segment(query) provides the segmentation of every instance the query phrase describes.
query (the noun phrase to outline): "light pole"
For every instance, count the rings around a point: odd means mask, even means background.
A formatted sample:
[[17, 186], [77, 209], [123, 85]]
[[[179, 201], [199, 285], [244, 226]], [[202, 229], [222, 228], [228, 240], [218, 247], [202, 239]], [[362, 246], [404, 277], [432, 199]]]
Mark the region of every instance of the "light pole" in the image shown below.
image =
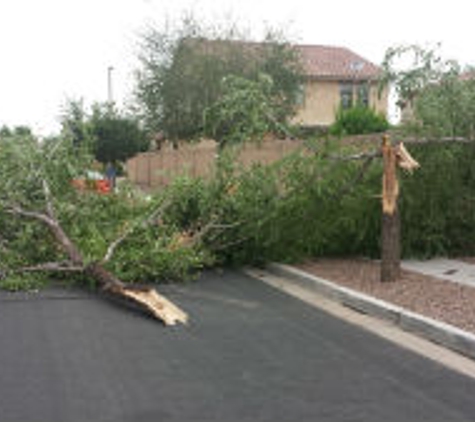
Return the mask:
[[108, 101], [109, 105], [112, 105], [113, 103], [113, 93], [112, 76], [112, 72], [114, 69], [114, 67], [113, 66], [109, 66], [107, 70], [108, 94]]

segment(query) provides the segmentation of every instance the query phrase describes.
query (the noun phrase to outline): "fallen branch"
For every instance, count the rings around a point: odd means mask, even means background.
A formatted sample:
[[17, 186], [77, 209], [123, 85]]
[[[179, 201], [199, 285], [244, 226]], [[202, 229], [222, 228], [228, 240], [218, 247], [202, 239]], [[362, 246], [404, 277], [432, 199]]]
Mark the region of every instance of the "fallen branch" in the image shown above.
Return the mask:
[[[48, 191], [47, 184], [44, 184], [48, 215], [40, 212], [26, 210], [19, 206], [15, 206], [7, 208], [7, 212], [19, 217], [35, 220], [44, 225], [49, 229], [57, 242], [69, 258], [68, 265], [64, 268], [61, 263], [50, 263], [40, 264], [29, 268], [30, 271], [40, 271], [41, 266], [44, 271], [69, 271], [73, 268], [78, 271], [82, 272], [96, 281], [102, 290], [124, 298], [130, 299], [144, 307], [149, 311], [157, 318], [163, 321], [165, 325], [173, 325], [177, 322], [186, 323], [188, 318], [186, 314], [168, 300], [157, 293], [154, 289], [146, 288], [129, 287], [102, 266], [102, 262], [94, 263], [87, 265], [80, 251], [67, 235], [56, 218], [53, 217], [54, 211]], [[122, 241], [123, 235], [115, 242], [116, 246]], [[28, 271], [28, 266], [22, 270]]]

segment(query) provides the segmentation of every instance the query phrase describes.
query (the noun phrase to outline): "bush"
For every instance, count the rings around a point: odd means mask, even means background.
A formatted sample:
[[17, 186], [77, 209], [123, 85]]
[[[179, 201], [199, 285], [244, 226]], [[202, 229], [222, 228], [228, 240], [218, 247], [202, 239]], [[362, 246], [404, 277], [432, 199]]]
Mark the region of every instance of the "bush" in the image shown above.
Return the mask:
[[470, 255], [475, 253], [475, 213], [473, 212], [475, 203], [475, 193], [473, 189], [475, 182], [475, 169], [473, 165], [475, 158], [475, 145], [455, 143], [418, 145], [411, 146], [411, 151], [416, 159], [420, 162], [421, 168], [411, 176], [403, 179], [401, 190], [401, 217], [403, 232], [403, 253], [408, 256], [463, 255]]
[[356, 106], [348, 109], [339, 109], [336, 115], [336, 119], [334, 123], [330, 128], [330, 134], [339, 136], [350, 135], [354, 135], [383, 132], [389, 129], [389, 124], [384, 115], [375, 112], [375, 110], [361, 105]]

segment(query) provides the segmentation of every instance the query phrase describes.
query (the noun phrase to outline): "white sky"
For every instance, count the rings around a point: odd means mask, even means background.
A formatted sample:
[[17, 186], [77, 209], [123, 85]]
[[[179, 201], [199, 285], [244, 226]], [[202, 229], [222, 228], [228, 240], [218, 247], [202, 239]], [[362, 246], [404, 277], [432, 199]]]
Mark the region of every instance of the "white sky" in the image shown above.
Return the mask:
[[85, 98], [86, 104], [107, 99], [107, 67], [113, 66], [113, 92], [115, 101], [121, 104], [132, 90], [132, 71], [137, 64], [135, 58], [139, 33], [147, 23], [161, 24], [167, 18], [179, 17], [183, 12], [193, 10], [197, 16], [208, 20], [220, 20], [229, 15], [250, 28], [262, 28], [264, 24], [285, 28], [294, 39], [304, 44], [323, 44], [347, 46], [375, 63], [380, 64], [387, 47], [403, 43], [433, 44], [441, 41], [445, 58], [453, 58], [465, 64], [475, 64], [475, 50], [472, 46], [473, 8], [470, 0], [399, 0], [395, 1], [371, 0], [119, 0], [1, 0], [0, 8], [0, 124], [15, 125], [25, 124], [32, 127], [35, 132], [45, 135], [59, 131], [58, 117], [66, 98]]

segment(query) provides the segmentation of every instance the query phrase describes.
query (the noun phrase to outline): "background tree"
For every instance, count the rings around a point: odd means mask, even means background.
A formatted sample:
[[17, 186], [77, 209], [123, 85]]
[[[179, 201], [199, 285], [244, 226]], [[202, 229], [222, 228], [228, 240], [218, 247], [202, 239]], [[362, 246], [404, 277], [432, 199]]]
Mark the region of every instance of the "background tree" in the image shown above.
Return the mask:
[[266, 133], [278, 131], [278, 125], [273, 112], [279, 109], [280, 104], [273, 104], [274, 98], [272, 94], [273, 88], [273, 80], [266, 74], [261, 74], [257, 81], [246, 79], [242, 77], [231, 75], [223, 79], [221, 88], [222, 92], [220, 98], [210, 107], [205, 110], [205, 124], [204, 131], [206, 135], [211, 137], [217, 141], [221, 147], [230, 144], [239, 144], [249, 141], [261, 139]]
[[422, 91], [430, 85], [438, 83], [445, 73], [452, 71], [457, 65], [454, 61], [443, 60], [440, 55], [438, 48], [425, 48], [421, 46], [412, 44], [392, 47], [387, 49], [382, 65], [381, 87], [391, 84], [398, 98], [398, 105], [404, 113], [404, 109], [413, 109], [415, 100]]
[[92, 151], [96, 159], [101, 163], [114, 162], [123, 162], [140, 152], [147, 150], [148, 146], [148, 141], [146, 133], [140, 126], [139, 122], [134, 118], [122, 115], [109, 105], [102, 106], [96, 105], [90, 118], [89, 125], [93, 140]]
[[142, 39], [142, 45], [140, 53], [141, 67], [137, 74], [136, 98], [140, 113], [148, 129], [155, 132], [163, 132], [166, 137], [173, 140], [194, 138], [202, 135], [204, 110], [212, 106], [222, 95], [222, 79], [230, 75], [238, 76], [256, 81], [263, 72], [267, 74], [273, 79], [272, 94], [274, 99], [273, 104], [280, 104], [275, 117], [283, 121], [293, 112], [295, 100], [301, 80], [298, 55], [283, 38], [270, 33], [261, 44], [243, 41], [247, 38], [233, 25], [225, 29], [212, 29], [201, 26], [192, 19], [185, 19], [176, 29], [164, 28], [149, 29]]
[[82, 100], [69, 100], [62, 117], [62, 134], [71, 141], [74, 146], [82, 146], [90, 151], [99, 162], [103, 163], [120, 161], [121, 162], [148, 148], [148, 140], [147, 135], [136, 118], [121, 113], [109, 104], [95, 104], [92, 108], [92, 112], [88, 113], [85, 108]]
[[92, 140], [88, 124], [89, 117], [87, 114], [83, 99], [68, 99], [63, 107], [61, 118], [62, 134], [72, 141], [75, 146], [81, 146], [91, 145]]
[[474, 139], [475, 133], [475, 79], [472, 77], [464, 77], [464, 74], [453, 71], [445, 74], [439, 83], [428, 87], [419, 95], [415, 102], [415, 116], [420, 122], [423, 129], [429, 132], [432, 136], [441, 137], [462, 137]]
[[399, 99], [399, 104], [403, 111], [406, 108], [410, 110], [407, 121], [407, 128], [437, 137], [461, 137], [472, 138], [475, 133], [475, 75], [469, 69], [463, 73], [461, 66], [456, 61], [443, 59], [437, 49], [425, 49], [416, 45], [388, 48], [383, 66], [384, 70], [384, 80], [392, 82]]

